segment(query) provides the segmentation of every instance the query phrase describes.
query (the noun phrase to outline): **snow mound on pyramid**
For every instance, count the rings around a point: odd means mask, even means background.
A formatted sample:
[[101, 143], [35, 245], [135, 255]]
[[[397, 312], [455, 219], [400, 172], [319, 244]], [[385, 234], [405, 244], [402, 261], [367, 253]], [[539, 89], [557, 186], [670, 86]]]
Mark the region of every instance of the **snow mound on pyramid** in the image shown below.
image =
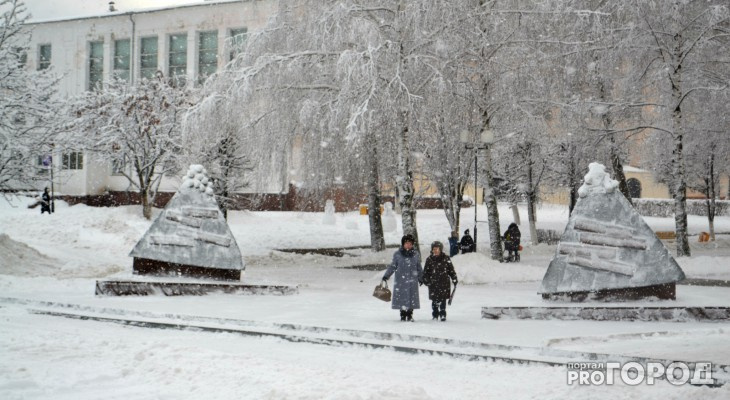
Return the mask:
[[595, 292], [603, 290], [646, 287], [676, 282], [685, 278], [685, 274], [660, 240], [635, 209], [616, 188], [618, 184], [608, 176], [603, 165], [593, 162], [585, 179], [585, 183], [579, 190], [579, 199], [570, 217], [555, 254], [544, 277], [540, 293], [549, 294], [584, 292]]
[[4, 274], [22, 276], [27, 276], [50, 275], [54, 270], [55, 260], [41, 253], [37, 250], [21, 242], [13, 240], [8, 234], [0, 234], [0, 274]]
[[194, 164], [189, 167], [188, 173], [183, 178], [181, 189], [186, 189], [197, 190], [209, 196], [214, 196], [213, 184], [207, 176], [207, 172], [203, 166], [198, 164]]

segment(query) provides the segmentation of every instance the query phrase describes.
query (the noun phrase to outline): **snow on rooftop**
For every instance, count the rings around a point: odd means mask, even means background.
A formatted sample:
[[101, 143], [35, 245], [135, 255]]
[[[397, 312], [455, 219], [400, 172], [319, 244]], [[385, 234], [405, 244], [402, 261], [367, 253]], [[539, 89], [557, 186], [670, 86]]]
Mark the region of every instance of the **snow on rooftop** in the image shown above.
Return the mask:
[[218, 4], [243, 2], [256, 0], [170, 0], [149, 2], [155, 6], [125, 7], [125, 1], [116, 1], [116, 11], [109, 11], [108, 1], [91, 2], [86, 0], [78, 1], [74, 4], [63, 4], [62, 6], [54, 4], [48, 4], [46, 0], [38, 0], [38, 5], [31, 1], [27, 1], [27, 8], [31, 16], [27, 24], [35, 24], [70, 21], [86, 19], [112, 17], [125, 15], [165, 11], [182, 8], [202, 6], [210, 6]]
[[642, 169], [635, 167], [627, 165], [624, 165], [623, 167], [623, 171], [625, 172], [629, 172], [644, 173], [649, 171]]

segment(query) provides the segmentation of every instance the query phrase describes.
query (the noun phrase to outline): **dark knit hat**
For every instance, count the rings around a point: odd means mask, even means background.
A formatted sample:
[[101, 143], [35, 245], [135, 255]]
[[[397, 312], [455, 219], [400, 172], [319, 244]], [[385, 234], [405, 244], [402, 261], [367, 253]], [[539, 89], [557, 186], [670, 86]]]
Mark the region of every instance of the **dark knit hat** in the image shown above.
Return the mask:
[[407, 234], [403, 236], [401, 240], [401, 243], [402, 247], [405, 243], [405, 242], [409, 241], [414, 244], [415, 244], [415, 240], [414, 236], [410, 234]]

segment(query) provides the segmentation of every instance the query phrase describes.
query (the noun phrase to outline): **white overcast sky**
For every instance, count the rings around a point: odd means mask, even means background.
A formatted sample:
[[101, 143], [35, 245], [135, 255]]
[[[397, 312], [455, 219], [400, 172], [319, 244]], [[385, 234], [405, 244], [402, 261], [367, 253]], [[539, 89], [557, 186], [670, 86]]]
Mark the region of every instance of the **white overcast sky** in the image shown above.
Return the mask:
[[[24, 0], [29, 13], [33, 16], [31, 20], [44, 20], [86, 16], [99, 15], [108, 12], [108, 7], [109, 0]], [[117, 10], [121, 12], [149, 8], [158, 8], [173, 5], [199, 3], [203, 3], [205, 0], [115, 0], [115, 6]]]

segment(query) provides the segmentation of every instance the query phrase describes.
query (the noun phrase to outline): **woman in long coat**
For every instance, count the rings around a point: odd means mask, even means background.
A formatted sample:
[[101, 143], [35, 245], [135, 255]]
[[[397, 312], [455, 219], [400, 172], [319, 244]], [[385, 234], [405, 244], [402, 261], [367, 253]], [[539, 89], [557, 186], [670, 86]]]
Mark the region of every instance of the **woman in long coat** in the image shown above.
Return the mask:
[[442, 322], [446, 320], [446, 304], [451, 295], [451, 281], [456, 285], [458, 281], [454, 267], [449, 257], [443, 253], [443, 244], [437, 241], [431, 244], [431, 254], [426, 260], [423, 277], [423, 283], [427, 285], [429, 289], [429, 298], [432, 302], [432, 316], [434, 320], [440, 317]]
[[401, 321], [413, 321], [413, 309], [420, 309], [419, 294], [419, 284], [422, 278], [423, 272], [419, 253], [413, 247], [416, 239], [411, 235], [404, 235], [401, 241], [402, 245], [400, 249], [395, 252], [391, 263], [383, 276], [383, 280], [387, 281], [391, 275], [395, 275], [392, 300], [392, 309], [396, 309], [400, 310]]

